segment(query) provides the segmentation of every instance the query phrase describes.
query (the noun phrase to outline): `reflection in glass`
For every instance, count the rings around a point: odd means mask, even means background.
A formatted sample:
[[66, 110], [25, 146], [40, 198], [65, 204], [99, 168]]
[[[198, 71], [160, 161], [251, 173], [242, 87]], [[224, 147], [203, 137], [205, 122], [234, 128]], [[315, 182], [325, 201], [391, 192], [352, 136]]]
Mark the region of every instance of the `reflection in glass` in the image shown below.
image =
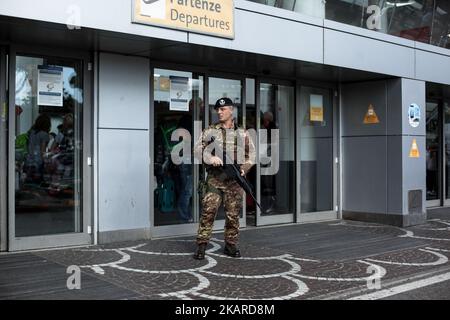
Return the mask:
[[304, 0], [300, 1], [292, 0], [285, 0], [281, 1], [271, 0], [248, 0], [250, 1], [284, 9], [319, 18], [323, 18], [363, 28], [368, 28], [372, 30], [443, 47], [450, 48], [450, 1], [446, 0], [417, 0], [413, 1], [403, 0], [329, 0], [325, 1], [311, 0]]
[[333, 202], [333, 114], [331, 97], [329, 90], [314, 88], [302, 87], [300, 99], [300, 112], [301, 140], [300, 145], [301, 151], [301, 213], [328, 211], [332, 210]]
[[[450, 15], [450, 3], [446, 0], [418, 0], [414, 1], [396, 0], [391, 1], [377, 0], [361, 1], [327, 0], [326, 7], [326, 18], [332, 20], [389, 34], [413, 40], [448, 48], [450, 45], [449, 41], [450, 27], [449, 23]], [[374, 11], [368, 11], [368, 7], [373, 5], [378, 6], [380, 15], [378, 19]]]
[[444, 116], [445, 121], [444, 125], [445, 145], [445, 156], [446, 170], [445, 168], [446, 176], [446, 199], [450, 199], [450, 185], [449, 187], [450, 181], [450, 102], [444, 102], [444, 109], [445, 113]]
[[434, 19], [432, 25], [432, 31], [431, 44], [442, 47], [446, 48], [450, 48], [450, 1], [446, 0], [436, 0]]
[[439, 135], [439, 104], [428, 102], [426, 108], [426, 147], [426, 174], [427, 196], [427, 200], [435, 200], [439, 199], [439, 168], [440, 164], [439, 155], [439, 146], [440, 142]]
[[[154, 172], [153, 183], [155, 187], [154, 194], [154, 225], [158, 226], [191, 223], [195, 221], [193, 201], [197, 184], [194, 178], [198, 165], [193, 165], [193, 154], [192, 149], [194, 141], [194, 120], [201, 121], [204, 115], [203, 92], [203, 77], [191, 74], [193, 73], [159, 69], [155, 69], [154, 74]], [[192, 136], [191, 145], [191, 161], [186, 161], [179, 165], [174, 164], [171, 159], [171, 150], [181, 142], [171, 141], [172, 133], [178, 129], [183, 129]]]
[[15, 167], [15, 237], [56, 234], [82, 231], [81, 210], [81, 174], [82, 130], [82, 108], [83, 100], [81, 63], [71, 61], [18, 56], [16, 62], [15, 114], [16, 118]]
[[[268, 144], [272, 144], [270, 131], [274, 129], [279, 129], [279, 172], [275, 175], [261, 175], [261, 205], [266, 210], [266, 215], [294, 213], [295, 178], [294, 169], [295, 130], [294, 127], [294, 109], [295, 105], [294, 96], [294, 88], [290, 86], [275, 85], [262, 83], [260, 86], [260, 128], [268, 130]], [[268, 147], [268, 151], [262, 149], [260, 144], [260, 152], [261, 156], [270, 155], [273, 147]], [[261, 169], [271, 165], [270, 163], [266, 165], [261, 164]]]
[[249, 0], [249, 1], [263, 4], [292, 11], [311, 16], [319, 18], [325, 18], [325, 1], [309, 0], [301, 0], [303, 1], [295, 0]]

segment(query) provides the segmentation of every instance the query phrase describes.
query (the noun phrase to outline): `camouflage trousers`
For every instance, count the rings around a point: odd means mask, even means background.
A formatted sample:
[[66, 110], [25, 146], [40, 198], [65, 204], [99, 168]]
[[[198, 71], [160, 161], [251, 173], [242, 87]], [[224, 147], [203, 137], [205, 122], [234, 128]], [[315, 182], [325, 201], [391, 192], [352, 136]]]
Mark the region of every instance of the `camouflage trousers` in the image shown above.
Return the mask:
[[239, 217], [243, 199], [243, 190], [235, 180], [228, 180], [222, 181], [213, 176], [208, 176], [208, 188], [202, 200], [202, 212], [198, 231], [197, 244], [208, 243], [211, 237], [214, 222], [219, 208], [223, 200], [225, 212], [225, 231], [224, 233], [225, 241], [230, 244], [237, 244], [239, 236]]

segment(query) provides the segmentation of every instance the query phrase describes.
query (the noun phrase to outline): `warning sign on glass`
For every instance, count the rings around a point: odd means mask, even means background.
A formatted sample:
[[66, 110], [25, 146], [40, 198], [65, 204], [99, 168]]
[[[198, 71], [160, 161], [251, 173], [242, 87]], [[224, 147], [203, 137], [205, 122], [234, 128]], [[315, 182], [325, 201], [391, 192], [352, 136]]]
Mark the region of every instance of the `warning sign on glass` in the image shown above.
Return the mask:
[[324, 117], [323, 106], [323, 97], [324, 96], [320, 95], [311, 94], [310, 97], [310, 121], [313, 122], [323, 122]]

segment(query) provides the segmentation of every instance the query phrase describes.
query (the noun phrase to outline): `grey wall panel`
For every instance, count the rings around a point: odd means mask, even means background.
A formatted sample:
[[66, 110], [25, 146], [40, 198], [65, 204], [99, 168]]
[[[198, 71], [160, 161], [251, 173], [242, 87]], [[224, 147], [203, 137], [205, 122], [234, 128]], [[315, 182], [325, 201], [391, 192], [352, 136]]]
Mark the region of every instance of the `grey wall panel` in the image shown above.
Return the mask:
[[416, 46], [416, 42], [408, 39], [372, 30], [335, 21], [326, 19], [324, 19], [323, 24], [325, 28], [365, 37], [390, 43], [401, 45], [408, 47], [415, 48]]
[[99, 129], [99, 136], [99, 228], [100, 232], [106, 231], [150, 228], [149, 209], [149, 136], [148, 131], [140, 130], [119, 130]]
[[195, 34], [189, 34], [189, 42], [192, 43], [256, 53], [288, 58], [319, 63], [323, 63], [323, 29], [320, 27], [256, 13], [235, 9], [235, 41], [203, 35]]
[[[422, 202], [423, 206], [422, 211], [425, 212], [426, 200], [426, 136], [404, 136], [402, 140], [403, 148], [403, 197], [403, 205], [406, 214], [408, 210], [408, 191], [413, 190], [422, 190]], [[409, 155], [414, 138], [416, 140], [420, 154], [420, 158], [410, 158]]]
[[[388, 135], [425, 135], [426, 127], [426, 101], [426, 90], [425, 83], [426, 82], [402, 78], [402, 79], [387, 80], [388, 104], [387, 112], [388, 118]], [[412, 104], [416, 104], [420, 107], [421, 113], [421, 120], [418, 127], [414, 127], [410, 124], [409, 119], [408, 110]]]
[[38, 3], [34, 0], [1, 0], [0, 15], [13, 16], [28, 19], [52, 22], [62, 24], [72, 24], [78, 20], [81, 26], [97, 29], [145, 36], [163, 39], [185, 42], [187, 41], [187, 33], [182, 31], [166, 29], [151, 26], [135, 24], [131, 24], [132, 16], [132, 5], [130, 0], [97, 0], [93, 1], [89, 0], [40, 0]]
[[[402, 118], [403, 134], [410, 135], [426, 135], [426, 83], [422, 81], [413, 80], [409, 79], [401, 79], [402, 83]], [[414, 127], [410, 125], [408, 115], [408, 110], [411, 104], [416, 104], [420, 106], [421, 112], [421, 119], [418, 127], [414, 128]], [[450, 76], [450, 68], [448, 72]]]
[[[387, 107], [386, 102], [386, 81], [370, 81], [372, 82], [367, 82], [343, 85], [342, 90], [342, 104], [341, 108], [342, 116], [342, 136], [354, 136], [385, 135], [387, 128], [386, 111]], [[365, 124], [364, 121], [366, 115], [369, 109], [371, 103], [380, 122], [376, 124]]]
[[395, 79], [389, 80], [386, 82], [387, 88], [387, 135], [401, 135], [403, 132], [403, 118], [408, 115], [402, 111], [402, 78], [397, 78]]
[[444, 55], [450, 57], [450, 49], [441, 47], [437, 47], [437, 46], [421, 42], [416, 41], [415, 44], [415, 48], [420, 50], [427, 51], [433, 53]]
[[343, 153], [343, 210], [347, 211], [377, 213], [386, 213], [387, 209], [387, 163], [386, 159], [387, 155], [387, 137], [347, 137], [342, 139]]
[[387, 170], [387, 188], [388, 206], [387, 213], [403, 214], [404, 210], [403, 201], [403, 151], [403, 137], [399, 135], [399, 136], [387, 136], [388, 145], [387, 162], [388, 166]]
[[433, 53], [420, 50], [416, 50], [416, 79], [433, 82], [445, 84], [450, 84], [450, 57], [443, 55]]
[[397, 76], [414, 78], [415, 74], [414, 63], [415, 65], [414, 48], [407, 47], [354, 35], [329, 29], [324, 29], [324, 63], [328, 65], [333, 65]]
[[149, 59], [102, 53], [100, 57], [99, 88], [99, 126], [103, 128], [118, 128], [149, 129], [150, 73]]

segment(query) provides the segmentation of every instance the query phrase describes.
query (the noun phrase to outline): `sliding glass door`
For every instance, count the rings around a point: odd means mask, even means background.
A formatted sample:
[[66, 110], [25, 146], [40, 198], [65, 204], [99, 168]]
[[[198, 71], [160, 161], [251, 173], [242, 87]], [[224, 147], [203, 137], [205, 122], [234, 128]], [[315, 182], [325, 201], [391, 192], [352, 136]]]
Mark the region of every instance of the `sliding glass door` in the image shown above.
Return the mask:
[[[234, 111], [234, 118], [238, 126], [242, 126], [243, 122], [243, 116], [244, 112], [243, 107], [243, 81], [239, 78], [221, 77], [212, 75], [212, 76], [208, 78], [208, 117], [206, 122], [206, 126], [218, 123], [218, 117], [217, 112], [214, 108], [216, 101], [224, 97], [230, 98], [233, 102], [235, 106]], [[224, 228], [225, 222], [225, 212], [223, 204], [219, 209], [214, 226], [215, 230]], [[243, 202], [243, 207], [240, 214], [240, 226], [244, 228], [246, 224], [245, 211], [245, 206]], [[199, 179], [206, 179], [206, 170], [202, 167], [202, 175]]]
[[426, 167], [427, 207], [433, 207], [446, 206], [450, 205], [450, 110], [450, 87], [441, 85], [427, 84], [426, 123]]
[[294, 222], [294, 216], [296, 199], [295, 166], [295, 104], [295, 87], [287, 83], [283, 84], [267, 81], [262, 81], [258, 85], [259, 92], [257, 114], [258, 124], [258, 144], [257, 151], [259, 159], [257, 166], [257, 195], [263, 210], [257, 210], [256, 225], [264, 225]]
[[337, 214], [335, 208], [337, 201], [335, 184], [337, 180], [337, 172], [335, 160], [336, 156], [335, 127], [334, 123], [335, 114], [333, 106], [333, 99], [332, 90], [328, 88], [324, 88], [301, 86], [300, 91], [299, 104], [299, 112], [297, 120], [299, 124], [299, 155], [300, 181], [300, 212], [299, 221], [331, 219], [337, 218]]
[[[196, 124], [202, 124], [205, 112], [204, 103], [204, 89], [203, 76], [198, 75], [188, 72], [156, 68], [153, 72], [153, 137], [153, 175], [152, 180], [154, 185], [153, 200], [153, 226], [170, 228], [177, 231], [172, 232], [183, 232], [183, 225], [196, 223], [199, 219], [197, 212], [198, 195], [197, 193], [199, 165], [194, 165], [192, 148], [189, 157], [182, 156], [188, 160], [176, 165], [172, 160], [172, 152], [180, 142], [176, 139], [172, 140], [173, 135], [177, 132], [181, 132], [184, 140], [189, 139], [193, 147], [194, 129]], [[166, 229], [167, 234], [172, 233]], [[189, 231], [194, 228], [189, 226]]]
[[91, 243], [91, 231], [89, 189], [90, 169], [87, 165], [87, 159], [90, 154], [86, 136], [89, 130], [85, 125], [89, 110], [89, 90], [85, 88], [85, 60], [67, 57], [56, 57], [40, 53], [21, 52], [14, 52], [11, 56], [10, 79], [14, 79], [9, 95], [9, 197], [10, 219], [9, 224], [10, 250], [16, 250]]
[[[220, 77], [212, 75], [205, 80], [205, 76], [194, 72], [173, 69], [169, 66], [166, 68], [162, 66], [152, 69], [152, 130], [153, 134], [152, 143], [152, 153], [153, 164], [151, 174], [151, 181], [154, 189], [151, 198], [153, 210], [152, 217], [152, 236], [157, 237], [196, 233], [202, 208], [201, 200], [198, 191], [199, 181], [206, 180], [206, 171], [203, 165], [194, 163], [193, 145], [204, 128], [218, 121], [217, 114], [214, 109], [215, 102], [222, 97], [230, 97], [236, 105], [236, 112], [235, 116], [239, 124], [243, 122], [242, 93], [243, 88], [242, 80], [235, 78]], [[172, 156], [173, 150], [178, 156], [178, 144], [187, 137], [191, 138], [190, 160], [185, 162], [183, 153], [183, 163], [174, 163]], [[214, 225], [216, 231], [224, 228], [225, 216], [223, 207], [220, 207]], [[241, 226], [245, 226], [245, 207], [241, 213]]]
[[6, 96], [7, 88], [7, 65], [6, 48], [0, 46], [0, 251], [5, 251], [7, 248], [7, 175], [7, 143], [8, 139], [7, 134], [7, 94]]
[[441, 118], [441, 106], [439, 101], [428, 101], [426, 105], [426, 181], [427, 193], [426, 198], [427, 202], [427, 206], [440, 206], [441, 202], [441, 163], [441, 124], [440, 126]]

